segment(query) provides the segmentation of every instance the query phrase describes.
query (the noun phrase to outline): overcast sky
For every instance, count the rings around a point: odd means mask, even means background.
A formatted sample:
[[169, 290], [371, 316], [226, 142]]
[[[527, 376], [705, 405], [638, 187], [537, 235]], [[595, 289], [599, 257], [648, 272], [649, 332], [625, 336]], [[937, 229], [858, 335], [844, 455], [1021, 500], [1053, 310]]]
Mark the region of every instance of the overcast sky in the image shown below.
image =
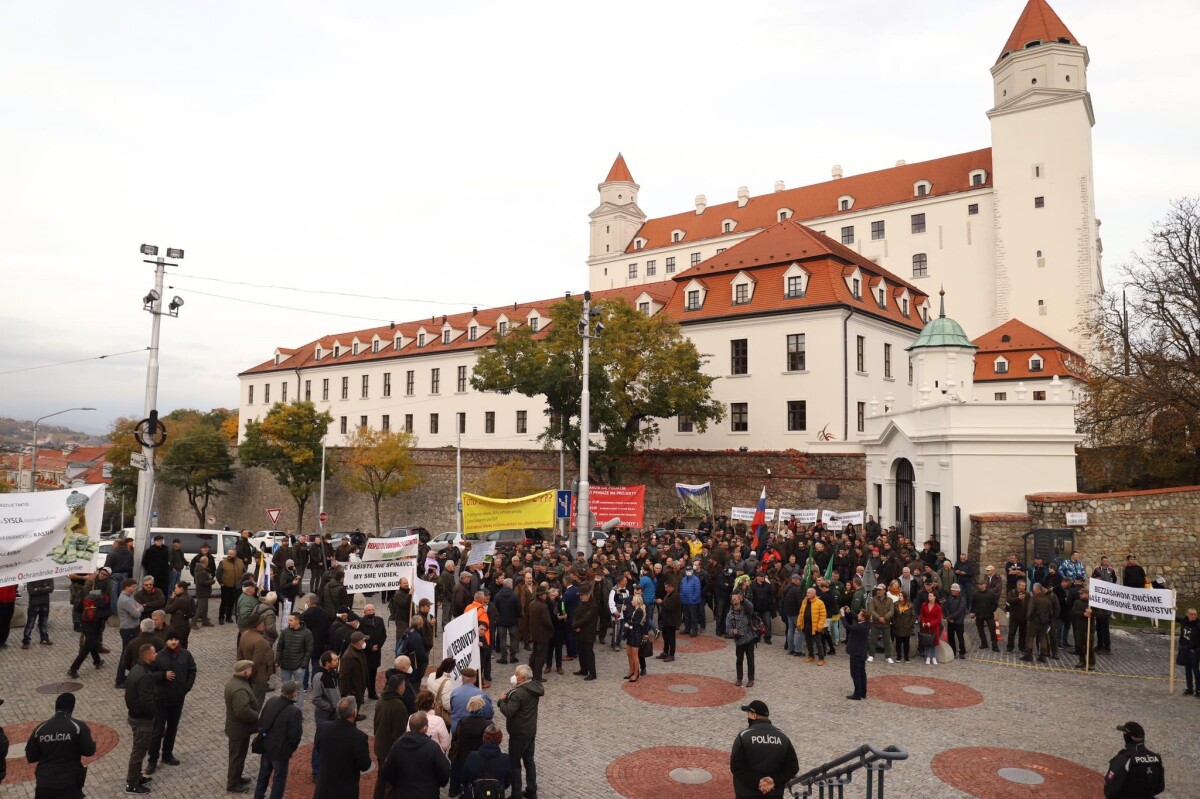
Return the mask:
[[[1023, 7], [1023, 0], [712, 2], [503, 3], [315, 2], [96, 3], [0, 0], [0, 223], [0, 333], [0, 415], [30, 418], [74, 405], [100, 408], [55, 421], [99, 432], [117, 415], [142, 413], [145, 353], [19, 373], [10, 370], [145, 348], [151, 323], [139, 302], [153, 281], [137, 250], [143, 241], [187, 250], [167, 284], [187, 301], [178, 319], [163, 319], [159, 408], [236, 406], [239, 371], [270, 358], [276, 346], [296, 346], [328, 333], [585, 289], [589, 214], [597, 203], [596, 186], [621, 150], [641, 187], [640, 206], [651, 216], [686, 210], [702, 192], [711, 204], [734, 199], [738, 185], [766, 194], [780, 178], [790, 187], [826, 180], [836, 162], [848, 175], [989, 146], [990, 68]], [[1200, 168], [1194, 34], [1200, 27], [1200, 3], [1163, 0], [1137, 8], [1115, 0], [1058, 0], [1052, 5], [1091, 54], [1096, 184], [1108, 282], [1174, 196], [1198, 192]], [[243, 300], [363, 318], [357, 319], [267, 307]], [[371, 299], [284, 290], [373, 294]]]

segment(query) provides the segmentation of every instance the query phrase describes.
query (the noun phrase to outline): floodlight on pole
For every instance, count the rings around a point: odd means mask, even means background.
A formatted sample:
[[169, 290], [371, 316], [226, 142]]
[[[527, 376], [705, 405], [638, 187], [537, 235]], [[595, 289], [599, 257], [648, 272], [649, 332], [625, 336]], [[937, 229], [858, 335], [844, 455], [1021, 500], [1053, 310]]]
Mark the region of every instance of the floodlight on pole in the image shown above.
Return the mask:
[[[38, 451], [38, 429], [42, 420], [73, 411], [93, 411], [97, 409], [93, 407], [75, 407], [66, 409], [37, 418], [35, 421], [33, 433], [33, 444], [31, 464], [30, 490], [35, 493], [37, 489], [36, 478], [36, 474]], [[20, 475], [17, 476], [19, 481]]]
[[141, 253], [148, 256], [157, 256], [158, 254], [159, 248], [155, 245], [142, 244], [140, 248]]

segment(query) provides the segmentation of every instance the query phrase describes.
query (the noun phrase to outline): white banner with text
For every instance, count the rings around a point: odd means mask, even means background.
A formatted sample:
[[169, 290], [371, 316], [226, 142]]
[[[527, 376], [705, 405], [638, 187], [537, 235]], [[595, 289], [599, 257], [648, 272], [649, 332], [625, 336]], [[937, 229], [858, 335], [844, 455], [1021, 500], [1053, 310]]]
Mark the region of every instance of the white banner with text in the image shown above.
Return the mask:
[[1155, 589], [1126, 587], [1091, 577], [1089, 581], [1089, 607], [1132, 615], [1170, 621], [1175, 618], [1175, 592], [1170, 589]]
[[102, 522], [105, 500], [105, 485], [85, 485], [74, 489], [0, 494], [0, 586], [23, 583], [78, 572], [94, 571], [93, 559], [99, 549], [99, 532]]
[[451, 658], [456, 662], [451, 677], [456, 686], [461, 684], [461, 671], [468, 666], [478, 671], [481, 665], [477, 611], [473, 609], [450, 621], [443, 630], [443, 659]]
[[407, 558], [406, 559], [363, 561], [352, 561], [341, 565], [344, 571], [344, 584], [347, 592], [353, 594], [391, 591], [398, 588], [401, 578], [407, 579], [411, 587], [416, 578], [415, 560]]

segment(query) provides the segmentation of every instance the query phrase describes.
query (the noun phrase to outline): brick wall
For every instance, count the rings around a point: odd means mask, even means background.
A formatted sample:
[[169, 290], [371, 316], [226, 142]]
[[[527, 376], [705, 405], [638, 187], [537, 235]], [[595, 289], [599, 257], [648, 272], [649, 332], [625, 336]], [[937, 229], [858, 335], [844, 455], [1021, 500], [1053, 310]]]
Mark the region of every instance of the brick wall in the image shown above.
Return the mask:
[[1016, 553], [1019, 557], [1023, 557], [1024, 547], [1024, 535], [1033, 529], [1032, 518], [1029, 514], [1017, 513], [981, 513], [970, 515], [970, 541], [968, 549], [969, 555], [981, 575], [987, 565], [994, 565], [999, 570], [1009, 554]]
[[[753, 506], [765, 484], [770, 506], [853, 510], [865, 507], [865, 462], [862, 454], [807, 454], [794, 451], [760, 452], [714, 452], [666, 450], [640, 452], [632, 460], [627, 484], [646, 484], [646, 519], [655, 521], [676, 511], [674, 483], [713, 483], [716, 505], [726, 511], [733, 505]], [[409, 493], [381, 503], [382, 525], [419, 524], [435, 532], [456, 529], [455, 498], [455, 449], [418, 449], [413, 456], [425, 481]], [[268, 526], [265, 508], [283, 507], [280, 529], [295, 529], [297, 514], [294, 502], [266, 470], [238, 470], [236, 480], [227, 486], [225, 495], [214, 499], [207, 510], [214, 523], [207, 526], [261, 529]], [[559, 457], [557, 452], [521, 450], [463, 450], [463, 482], [466, 492], [478, 490], [487, 469], [513, 458], [521, 458], [539, 484], [546, 489], [559, 487]], [[336, 472], [326, 483], [327, 529], [338, 531], [354, 529], [374, 530], [373, 513], [369, 497], [348, 490]], [[198, 522], [183, 493], [159, 484], [157, 491], [158, 526], [196, 527]], [[304, 527], [311, 532], [316, 527], [317, 498], [314, 494], [306, 509]], [[817, 486], [824, 484], [838, 486], [838, 500], [817, 500]], [[565, 468], [568, 488], [576, 469], [568, 460]], [[338, 451], [330, 448], [327, 457], [336, 458]]]

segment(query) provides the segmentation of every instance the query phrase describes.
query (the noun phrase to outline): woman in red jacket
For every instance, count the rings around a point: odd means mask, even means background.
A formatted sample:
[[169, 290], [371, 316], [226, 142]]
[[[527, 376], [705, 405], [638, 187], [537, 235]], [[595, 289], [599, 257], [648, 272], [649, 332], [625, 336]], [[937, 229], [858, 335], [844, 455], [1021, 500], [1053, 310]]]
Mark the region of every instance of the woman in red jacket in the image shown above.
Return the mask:
[[920, 615], [921, 632], [923, 636], [928, 635], [932, 637], [932, 646], [923, 646], [926, 664], [938, 665], [936, 656], [938, 643], [940, 637], [942, 620], [942, 607], [937, 603], [936, 594], [930, 592], [927, 596], [927, 601], [921, 606]]

